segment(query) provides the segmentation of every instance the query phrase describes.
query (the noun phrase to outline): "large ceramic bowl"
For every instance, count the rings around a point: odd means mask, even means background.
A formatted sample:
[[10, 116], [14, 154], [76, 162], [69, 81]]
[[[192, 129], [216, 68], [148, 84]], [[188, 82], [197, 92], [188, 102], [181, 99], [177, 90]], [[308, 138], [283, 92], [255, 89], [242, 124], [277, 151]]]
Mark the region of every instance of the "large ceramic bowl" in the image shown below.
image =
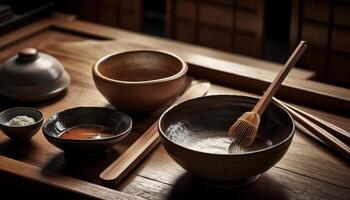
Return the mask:
[[137, 50], [111, 54], [100, 59], [93, 67], [93, 77], [96, 87], [109, 102], [117, 108], [129, 111], [148, 111], [156, 109], [166, 103], [180, 92], [184, 87], [186, 80], [187, 65], [177, 56], [167, 52], [152, 50]]
[[215, 186], [219, 186], [239, 187], [252, 182], [258, 178], [260, 174], [268, 170], [279, 161], [286, 152], [292, 140], [294, 132], [294, 123], [291, 117], [286, 111], [274, 104], [270, 104], [262, 116], [257, 138], [252, 146], [246, 149], [237, 149], [231, 142], [227, 135], [229, 128], [243, 113], [252, 109], [256, 103], [258, 99], [244, 96], [221, 95], [198, 98], [181, 103], [169, 109], [160, 117], [159, 128], [162, 143], [169, 154], [178, 164], [204, 182]]
[[[68, 109], [57, 113], [50, 117], [44, 124], [42, 128], [42, 132], [48, 141], [57, 147], [63, 150], [67, 154], [77, 156], [89, 156], [101, 154], [109, 149], [128, 135], [132, 127], [132, 121], [129, 116], [119, 111], [107, 108], [99, 107], [75, 107], [77, 108]], [[72, 139], [62, 138], [61, 135], [66, 131], [78, 126], [96, 126], [103, 127], [109, 130], [111, 134], [109, 137], [100, 138]]]

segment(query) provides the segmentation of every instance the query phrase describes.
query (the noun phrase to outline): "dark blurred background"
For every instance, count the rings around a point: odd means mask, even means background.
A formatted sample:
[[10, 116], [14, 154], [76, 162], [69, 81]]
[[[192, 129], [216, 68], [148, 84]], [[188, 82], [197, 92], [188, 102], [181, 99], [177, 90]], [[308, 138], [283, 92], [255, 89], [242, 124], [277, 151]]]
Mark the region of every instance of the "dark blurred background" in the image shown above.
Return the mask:
[[58, 0], [54, 1], [42, 0], [0, 0], [0, 35], [31, 21], [48, 15], [53, 11], [58, 11], [76, 15], [81, 19], [133, 31], [170, 38], [181, 41], [231, 52], [281, 63], [285, 62], [290, 53], [301, 39], [306, 40], [310, 46], [298, 67], [315, 71], [317, 80], [350, 88], [350, 1], [346, 0], [211, 0]]

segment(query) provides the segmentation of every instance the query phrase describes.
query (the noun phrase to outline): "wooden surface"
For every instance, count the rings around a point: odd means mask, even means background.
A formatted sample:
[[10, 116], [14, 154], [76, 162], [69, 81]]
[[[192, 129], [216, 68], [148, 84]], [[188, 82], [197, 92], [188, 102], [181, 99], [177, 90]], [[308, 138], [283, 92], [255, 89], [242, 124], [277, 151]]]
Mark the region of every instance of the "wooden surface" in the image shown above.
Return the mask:
[[317, 74], [318, 79], [321, 80], [350, 87], [350, 80], [349, 78], [350, 70], [348, 66], [350, 62], [349, 56], [350, 54], [350, 22], [349, 18], [350, 8], [350, 3], [347, 1], [325, 0], [292, 0], [290, 39], [291, 49], [301, 40], [306, 40], [310, 47], [300, 63], [300, 67], [307, 69], [314, 70]]
[[[123, 179], [152, 151], [160, 142], [159, 134], [158, 130], [159, 120], [157, 120], [127, 149], [110, 165], [100, 174], [100, 178], [103, 185], [110, 186], [114, 186], [118, 184]], [[195, 98], [201, 97], [206, 95], [210, 87], [210, 83], [206, 81], [193, 81], [189, 85], [185, 92], [171, 105], [173, 105]]]
[[[244, 57], [246, 64], [231, 62], [235, 60], [229, 54], [189, 45], [131, 33], [83, 22], [52, 18], [32, 25], [12, 34], [0, 38], [0, 60], [5, 59], [13, 53], [24, 47], [30, 46], [51, 54], [61, 61], [72, 78], [72, 81], [66, 93], [50, 101], [32, 104], [21, 104], [0, 98], [0, 110], [11, 107], [23, 105], [39, 108], [44, 114], [45, 120], [54, 113], [75, 106], [111, 106], [96, 90], [92, 80], [91, 67], [97, 58], [110, 52], [142, 47], [146, 45], [152, 48], [182, 50], [182, 56], [186, 60], [192, 61], [189, 72], [196, 78], [205, 78], [213, 83], [208, 95], [221, 94], [234, 94], [255, 95], [262, 92], [250, 89], [256, 84], [263, 87], [262, 80], [268, 84], [271, 79], [267, 70], [263, 73], [254, 67], [254, 63], [262, 61], [253, 60], [249, 66], [249, 59]], [[249, 187], [241, 190], [230, 190], [224, 191], [205, 187], [197, 183], [195, 179], [174, 162], [160, 145], [124, 180], [113, 189], [147, 199], [165, 199], [202, 198], [229, 199], [235, 198], [250, 199], [349, 199], [350, 193], [350, 171], [349, 160], [345, 160], [335, 152], [319, 142], [304, 134], [301, 130], [297, 129], [292, 143], [288, 151], [281, 161], [264, 174], [258, 181]], [[25, 183], [25, 175], [30, 180], [35, 182], [35, 175], [31, 176], [33, 170], [42, 175], [47, 172], [55, 174], [49, 179], [63, 179], [58, 174], [62, 174], [79, 183], [88, 183], [95, 188], [100, 188], [98, 175], [102, 171], [142, 134], [146, 131], [157, 118], [162, 111], [157, 111], [143, 115], [131, 115], [134, 121], [134, 127], [129, 137], [124, 140], [104, 156], [90, 160], [76, 160], [64, 156], [63, 152], [48, 143], [40, 131], [34, 138], [31, 143], [19, 145], [0, 133], [0, 152], [1, 156], [0, 173], [0, 182], [12, 183], [19, 187]], [[350, 107], [350, 91], [346, 89], [295, 78], [291, 78], [284, 87], [289, 88], [289, 93], [294, 94], [299, 103], [293, 105], [349, 131], [350, 127], [349, 113], [336, 114], [325, 111], [323, 104], [329, 106], [326, 101], [331, 100], [346, 107]], [[318, 98], [312, 100], [321, 106], [322, 110], [305, 106], [304, 96], [297, 96], [300, 94], [317, 94]], [[243, 82], [239, 85], [228, 81], [232, 77], [237, 77]], [[225, 86], [216, 84], [221, 76], [226, 77]], [[202, 66], [204, 60], [212, 60], [208, 64], [217, 63], [221, 65]], [[29, 35], [23, 38], [23, 30], [28, 30]], [[27, 189], [31, 186], [40, 186], [40, 184], [26, 184]], [[127, 194], [120, 194], [119, 198], [129, 198]], [[294, 86], [300, 83], [304, 84], [302, 89]], [[215, 71], [216, 68], [227, 71], [224, 73]], [[229, 66], [236, 66], [237, 71], [232, 70]], [[78, 188], [70, 188], [76, 192], [82, 190]], [[112, 38], [116, 41], [99, 41]], [[17, 166], [21, 171], [11, 169]], [[289, 97], [283, 93], [280, 97]], [[65, 189], [63, 184], [60, 190]], [[338, 106], [334, 104], [335, 111]], [[255, 79], [250, 78], [255, 75]]]

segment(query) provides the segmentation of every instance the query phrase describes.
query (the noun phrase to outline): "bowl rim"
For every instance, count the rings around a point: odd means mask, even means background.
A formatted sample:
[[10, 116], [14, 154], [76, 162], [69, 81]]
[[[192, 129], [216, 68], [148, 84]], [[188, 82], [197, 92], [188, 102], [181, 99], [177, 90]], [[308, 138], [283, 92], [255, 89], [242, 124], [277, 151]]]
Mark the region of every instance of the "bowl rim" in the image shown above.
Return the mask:
[[1, 126], [11, 128], [26, 128], [30, 127], [35, 126], [43, 122], [44, 118], [44, 117], [43, 113], [39, 110], [31, 107], [14, 107], [5, 110], [1, 112], [0, 113], [0, 118], [4, 113], [11, 112], [17, 110], [30, 110], [35, 112], [39, 114], [40, 115], [40, 119], [39, 120], [35, 120], [35, 123], [29, 125], [23, 126], [10, 126], [3, 123], [0, 123]]
[[181, 102], [170, 107], [165, 111], [163, 113], [159, 119], [158, 124], [158, 129], [161, 136], [171, 143], [178, 147], [183, 148], [187, 150], [196, 152], [196, 153], [213, 155], [218, 156], [242, 156], [251, 155], [264, 152], [277, 148], [290, 141], [293, 137], [295, 133], [295, 124], [294, 120], [288, 111], [273, 102], [270, 103], [272, 103], [285, 112], [288, 116], [292, 123], [292, 129], [291, 131], [286, 138], [278, 143], [263, 149], [256, 150], [242, 153], [214, 153], [206, 152], [195, 150], [179, 144], [171, 140], [163, 131], [161, 127], [161, 123], [163, 119], [163, 118], [169, 111], [178, 106], [182, 104], [190, 101], [194, 101], [198, 99], [207, 98], [213, 98], [223, 96], [231, 96], [249, 98], [259, 100], [259, 98], [243, 95], [207, 95], [209, 96], [204, 96], [195, 98], [182, 102]]
[[[137, 50], [132, 50], [120, 51], [113, 53], [107, 55], [99, 59], [93, 66], [93, 73], [104, 80], [116, 83], [132, 85], [145, 84], [154, 84], [158, 83], [165, 82], [177, 79], [185, 75], [188, 70], [188, 67], [186, 63], [178, 56], [174, 54], [167, 51], [162, 50], [144, 49], [135, 49]], [[110, 78], [100, 73], [99, 69], [98, 69], [101, 63], [112, 57], [117, 56], [122, 54], [133, 53], [139, 53], [141, 52], [145, 52], [156, 53], [165, 54], [174, 58], [181, 62], [181, 70], [176, 73], [170, 76], [162, 78], [149, 80], [145, 81], [124, 81]]]
[[[131, 117], [125, 113], [121, 111], [118, 110], [105, 107], [96, 107], [84, 106], [80, 106], [78, 107], [74, 107], [63, 110], [55, 113], [50, 116], [47, 121], [43, 124], [42, 128], [42, 132], [45, 137], [48, 137], [53, 139], [62, 141], [67, 142], [77, 143], [81, 142], [82, 143], [87, 143], [91, 142], [94, 143], [98, 141], [107, 141], [109, 140], [118, 138], [126, 135], [129, 134], [133, 126], [133, 122]], [[60, 113], [70, 110], [81, 109], [79, 108], [102, 109], [111, 110], [111, 111], [120, 113], [126, 117], [127, 117], [129, 124], [126, 130], [117, 134], [114, 134], [111, 136], [103, 138], [86, 140], [85, 139], [81, 140], [77, 139], [67, 139], [53, 136], [48, 133], [44, 128], [52, 117], [57, 115]], [[71, 127], [67, 129], [65, 130], [67, 130], [74, 127], [78, 127], [79, 125]], [[79, 124], [82, 125], [88, 125], [88, 124]], [[61, 133], [65, 132], [63, 131], [59, 132]], [[89, 125], [93, 125], [94, 124], [90, 124]]]
[[[0, 86], [0, 95], [5, 97], [6, 98], [15, 100], [21, 102], [33, 102], [46, 100], [55, 97], [64, 92], [64, 90], [66, 90], [71, 82], [71, 79], [69, 75], [66, 71], [62, 71], [64, 72], [56, 79], [48, 83], [52, 84], [52, 82], [59, 81], [57, 80], [62, 79], [58, 86], [54, 88], [50, 88], [46, 93], [35, 94], [29, 97], [21, 95], [15, 95], [8, 93], [4, 92]], [[29, 85], [29, 86], [33, 87], [38, 87], [34, 85]], [[24, 86], [24, 87], [28, 87], [28, 85]]]

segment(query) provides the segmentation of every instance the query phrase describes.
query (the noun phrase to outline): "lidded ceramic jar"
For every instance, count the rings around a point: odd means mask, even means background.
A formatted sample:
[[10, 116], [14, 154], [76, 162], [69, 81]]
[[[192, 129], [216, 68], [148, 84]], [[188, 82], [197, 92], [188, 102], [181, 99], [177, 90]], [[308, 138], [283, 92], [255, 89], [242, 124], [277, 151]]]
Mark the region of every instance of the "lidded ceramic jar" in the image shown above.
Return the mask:
[[6, 60], [0, 67], [0, 95], [13, 100], [22, 101], [39, 101], [48, 99], [57, 95], [66, 89], [70, 82], [70, 78], [61, 63], [53, 57], [47, 54], [39, 52], [33, 48], [27, 48], [22, 50], [16, 55]]

